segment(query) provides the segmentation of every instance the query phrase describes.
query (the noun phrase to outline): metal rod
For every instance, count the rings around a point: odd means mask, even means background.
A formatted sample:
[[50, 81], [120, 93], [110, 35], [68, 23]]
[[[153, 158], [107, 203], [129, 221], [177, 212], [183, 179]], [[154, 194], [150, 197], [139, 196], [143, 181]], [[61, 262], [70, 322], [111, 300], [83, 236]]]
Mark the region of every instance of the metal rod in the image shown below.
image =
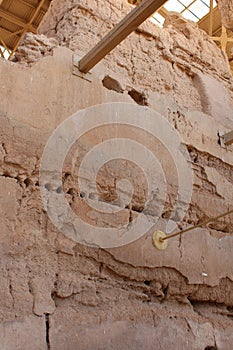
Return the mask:
[[232, 213], [233, 213], [233, 209], [229, 211], [219, 215], [216, 217], [210, 218], [196, 225], [194, 225], [188, 228], [175, 233], [170, 235], [163, 238], [160, 238], [161, 243], [162, 242], [169, 239], [185, 233], [200, 227], [205, 226], [209, 223], [210, 223], [221, 218], [226, 216]]

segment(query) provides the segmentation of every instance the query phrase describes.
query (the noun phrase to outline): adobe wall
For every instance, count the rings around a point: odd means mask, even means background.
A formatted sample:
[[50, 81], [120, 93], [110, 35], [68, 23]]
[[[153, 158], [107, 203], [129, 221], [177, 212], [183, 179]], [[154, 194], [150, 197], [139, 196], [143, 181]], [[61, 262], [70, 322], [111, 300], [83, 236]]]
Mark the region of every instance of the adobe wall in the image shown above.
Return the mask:
[[222, 24], [228, 29], [232, 30], [233, 28], [233, 4], [232, 0], [219, 0], [218, 2], [218, 6], [221, 16], [222, 20]]
[[[180, 229], [231, 209], [233, 194], [233, 148], [222, 143], [221, 134], [231, 130], [233, 122], [232, 103], [232, 79], [226, 57], [205, 34], [193, 24], [182, 19], [175, 14], [168, 18], [164, 29], [158, 28], [148, 22], [142, 26], [92, 70], [91, 82], [73, 74], [73, 49], [81, 57], [131, 8], [125, 1], [54, 1], [40, 28], [42, 35], [28, 35], [16, 55], [16, 63], [0, 60], [1, 80], [0, 119], [1, 127], [0, 152], [0, 194], [1, 228], [0, 341], [2, 349], [168, 349], [231, 349], [232, 337], [233, 282], [232, 255], [232, 215], [180, 237], [170, 239], [166, 250], [160, 251], [153, 246], [152, 235], [156, 228], [164, 230], [176, 201], [179, 209], [173, 220]], [[63, 187], [51, 188], [46, 185], [46, 191], [54, 193], [58, 203], [62, 192], [75, 213], [91, 224], [93, 229], [131, 227], [141, 213], [155, 223], [144, 235], [118, 247], [102, 248], [87, 245], [81, 228], [74, 232], [82, 238], [75, 240], [67, 237], [74, 228], [68, 225], [66, 236], [58, 228], [63, 212], [59, 213], [57, 227], [50, 221], [42, 201], [39, 180], [41, 158], [47, 142], [54, 129], [79, 110], [83, 110], [86, 123], [99, 120], [113, 109], [116, 116], [125, 119], [129, 124], [107, 127], [102, 125], [85, 133], [74, 145], [63, 167]], [[194, 176], [191, 203], [177, 199], [176, 159], [170, 159], [162, 147], [157, 150], [156, 159], [162, 163], [167, 183], [168, 196], [164, 200], [161, 214], [156, 211], [165, 179], [154, 176], [154, 163], [146, 169], [157, 190], [144, 213], [146, 188], [140, 168], [118, 159], [103, 166], [97, 177], [97, 188], [93, 189], [89, 169], [84, 167], [84, 192], [77, 183], [78, 171], [86, 154], [103, 141], [121, 137], [130, 141], [132, 164], [135, 154], [132, 139], [154, 151], [155, 138], [147, 132], [149, 114], [152, 129], [166, 119], [173, 128], [170, 135], [178, 133], [188, 151]], [[123, 207], [117, 200], [116, 180], [124, 177], [131, 179], [135, 191], [131, 204]], [[105, 203], [106, 213], [99, 213], [86, 205], [88, 199], [94, 204]], [[56, 143], [58, 155], [60, 145], [67, 140], [66, 123], [64, 133]], [[113, 205], [121, 210], [120, 216], [112, 218], [107, 209], [113, 210]], [[142, 163], [149, 164], [139, 149], [137, 156]], [[118, 195], [128, 195], [128, 190], [118, 188]], [[178, 217], [183, 207], [187, 207], [185, 217]], [[47, 203], [47, 211], [52, 210], [55, 202]], [[138, 123], [142, 126], [139, 131], [134, 127]]]

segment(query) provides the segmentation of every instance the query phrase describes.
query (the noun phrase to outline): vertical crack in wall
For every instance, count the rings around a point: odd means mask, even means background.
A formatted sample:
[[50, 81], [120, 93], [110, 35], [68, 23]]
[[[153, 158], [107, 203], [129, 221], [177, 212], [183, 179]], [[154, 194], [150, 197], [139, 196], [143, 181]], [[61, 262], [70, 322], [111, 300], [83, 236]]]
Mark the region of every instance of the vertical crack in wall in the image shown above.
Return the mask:
[[49, 314], [45, 314], [45, 318], [46, 334], [46, 338], [47, 350], [50, 350], [51, 349], [50, 344], [50, 321]]
[[15, 308], [15, 304], [14, 300], [13, 289], [11, 281], [10, 280], [9, 287], [9, 292], [11, 296], [12, 300], [12, 305], [14, 311]]

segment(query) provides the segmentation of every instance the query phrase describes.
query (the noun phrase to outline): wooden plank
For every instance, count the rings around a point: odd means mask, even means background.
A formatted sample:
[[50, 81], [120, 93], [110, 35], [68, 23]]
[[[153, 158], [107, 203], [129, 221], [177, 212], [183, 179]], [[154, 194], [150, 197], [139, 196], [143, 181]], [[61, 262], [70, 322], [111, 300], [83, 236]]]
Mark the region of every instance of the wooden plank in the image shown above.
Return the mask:
[[36, 7], [34, 12], [31, 18], [30, 19], [29, 23], [27, 24], [32, 25], [33, 22], [38, 14], [41, 10], [41, 9], [45, 2], [45, 0], [41, 0], [38, 4], [37, 7]]
[[3, 37], [3, 41], [5, 38], [5, 40], [13, 36], [15, 36], [21, 34], [21, 33], [23, 30], [23, 28], [15, 32], [12, 32], [0, 26], [0, 36]]
[[213, 34], [213, 0], [210, 0], [210, 4], [209, 19], [209, 36], [212, 36]]
[[[213, 17], [212, 26], [212, 36], [217, 36], [219, 31], [221, 30], [221, 21], [220, 16], [217, 5], [216, 7], [213, 8], [212, 13], [212, 19]], [[210, 23], [210, 13], [207, 14], [207, 15], [200, 19], [200, 20], [198, 23], [199, 28], [200, 28], [209, 33]]]
[[0, 31], [3, 33], [5, 33], [3, 34], [7, 36], [13, 34], [13, 32], [12, 32], [1, 26], [0, 27]]
[[117, 25], [93, 48], [80, 60], [79, 65], [79, 70], [84, 73], [88, 72], [101, 60], [110, 52], [130, 34], [135, 30], [148, 18], [164, 4], [167, 0], [144, 0], [136, 7]]
[[7, 52], [8, 50], [9, 55], [10, 54], [10, 50], [9, 49], [3, 40], [0, 38], [0, 42], [3, 47], [4, 47]]
[[1, 17], [9, 21], [10, 22], [15, 24], [23, 28], [28, 31], [35, 33], [37, 32], [36, 27], [33, 26], [28, 24], [18, 17], [17, 17], [14, 15], [1, 9], [0, 10], [0, 17]]
[[[23, 0], [19, 0], [17, 1], [27, 6], [28, 7], [29, 7], [33, 10], [34, 10], [38, 7], [36, 6], [35, 6], [27, 1]], [[41, 11], [43, 14], [43, 15], [47, 12], [41, 9]]]
[[225, 145], [229, 145], [233, 144], [233, 131], [232, 131], [230, 132], [229, 132], [223, 135], [222, 137], [225, 144]]
[[0, 55], [4, 60], [5, 58], [3, 52], [0, 46]]

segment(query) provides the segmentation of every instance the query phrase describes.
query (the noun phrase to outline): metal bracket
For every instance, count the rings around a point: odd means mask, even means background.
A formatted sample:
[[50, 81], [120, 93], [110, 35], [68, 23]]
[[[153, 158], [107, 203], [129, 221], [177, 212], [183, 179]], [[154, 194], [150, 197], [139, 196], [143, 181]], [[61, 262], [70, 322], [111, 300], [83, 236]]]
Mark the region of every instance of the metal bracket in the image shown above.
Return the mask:
[[92, 73], [90, 72], [86, 73], [82, 73], [79, 69], [79, 63], [80, 59], [77, 54], [74, 54], [73, 57], [73, 72], [72, 70], [73, 75], [75, 75], [89, 82], [92, 82], [93, 78], [92, 77]]

